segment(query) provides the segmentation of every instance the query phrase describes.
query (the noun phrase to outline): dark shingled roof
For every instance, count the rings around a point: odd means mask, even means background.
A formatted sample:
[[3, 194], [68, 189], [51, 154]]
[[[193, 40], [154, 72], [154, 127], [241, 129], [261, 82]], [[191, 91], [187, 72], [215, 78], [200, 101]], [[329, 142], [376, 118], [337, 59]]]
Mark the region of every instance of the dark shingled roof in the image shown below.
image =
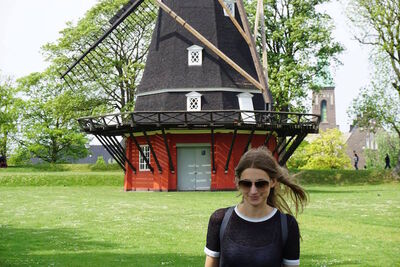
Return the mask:
[[[142, 80], [137, 92], [138, 97], [135, 110], [180, 110], [179, 106], [168, 104], [171, 94], [163, 93], [155, 95], [140, 96], [141, 94], [164, 89], [193, 88], [193, 92], [198, 88], [220, 88], [255, 89], [253, 85], [205, 46], [166, 13], [160, 10], [150, 46], [146, 65]], [[257, 80], [257, 76], [248, 45], [228, 17], [223, 15], [223, 10], [217, 0], [165, 0], [164, 2], [174, 11], [246, 71]], [[203, 61], [202, 66], [188, 66], [188, 53], [187, 48], [193, 45], [203, 46]], [[223, 99], [232, 98], [223, 96], [228, 92], [219, 92], [219, 95], [213, 95], [215, 104], [208, 107], [210, 109], [220, 109], [229, 104], [222, 103]], [[237, 20], [242, 23], [236, 6], [235, 16]], [[155, 103], [164, 105], [163, 107], [155, 106]], [[185, 95], [189, 91], [179, 93]], [[207, 93], [199, 91], [203, 96]], [[187, 100], [181, 99], [184, 104]]]

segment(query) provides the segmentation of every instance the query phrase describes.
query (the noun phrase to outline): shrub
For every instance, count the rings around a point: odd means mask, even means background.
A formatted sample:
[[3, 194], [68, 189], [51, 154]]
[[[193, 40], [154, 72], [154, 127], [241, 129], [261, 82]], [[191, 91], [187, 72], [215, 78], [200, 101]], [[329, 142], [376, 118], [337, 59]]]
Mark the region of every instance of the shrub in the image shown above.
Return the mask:
[[117, 170], [121, 169], [120, 167], [117, 163], [113, 163], [107, 164], [104, 159], [103, 156], [99, 156], [97, 159], [96, 163], [91, 166], [90, 169], [96, 171], [102, 171], [113, 170]]

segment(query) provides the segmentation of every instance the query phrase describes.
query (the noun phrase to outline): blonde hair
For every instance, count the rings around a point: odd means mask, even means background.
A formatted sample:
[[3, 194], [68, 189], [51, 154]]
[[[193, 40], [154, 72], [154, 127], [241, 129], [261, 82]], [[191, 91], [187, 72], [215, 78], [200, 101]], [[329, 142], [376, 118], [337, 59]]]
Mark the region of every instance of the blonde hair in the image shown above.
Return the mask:
[[308, 195], [304, 189], [294, 181], [292, 177], [288, 174], [287, 170], [279, 166], [276, 160], [268, 149], [264, 147], [261, 147], [249, 150], [242, 156], [235, 170], [235, 178], [239, 180], [243, 171], [248, 168], [253, 168], [260, 169], [266, 172], [272, 180], [277, 181], [275, 187], [271, 188], [270, 193], [267, 200], [267, 204], [289, 214], [293, 215], [289, 205], [285, 198], [286, 195], [291, 199], [295, 207], [295, 211], [296, 217], [300, 210], [302, 211], [308, 200]]

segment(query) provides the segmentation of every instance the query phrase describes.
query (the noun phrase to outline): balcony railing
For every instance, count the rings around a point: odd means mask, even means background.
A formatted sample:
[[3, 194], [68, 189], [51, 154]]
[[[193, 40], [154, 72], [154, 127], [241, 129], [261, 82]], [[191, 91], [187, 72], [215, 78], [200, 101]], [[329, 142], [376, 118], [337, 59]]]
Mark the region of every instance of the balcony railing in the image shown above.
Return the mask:
[[171, 128], [188, 128], [192, 129], [201, 128], [232, 128], [245, 129], [250, 128], [280, 131], [278, 130], [313, 133], [317, 133], [319, 128], [320, 115], [299, 113], [245, 110], [214, 110], [212, 111], [159, 111], [131, 112], [110, 114], [92, 117], [84, 117], [78, 119], [80, 126], [85, 132], [92, 133], [108, 132], [110, 135], [114, 131], [122, 133], [125, 132], [136, 132], [144, 129]]

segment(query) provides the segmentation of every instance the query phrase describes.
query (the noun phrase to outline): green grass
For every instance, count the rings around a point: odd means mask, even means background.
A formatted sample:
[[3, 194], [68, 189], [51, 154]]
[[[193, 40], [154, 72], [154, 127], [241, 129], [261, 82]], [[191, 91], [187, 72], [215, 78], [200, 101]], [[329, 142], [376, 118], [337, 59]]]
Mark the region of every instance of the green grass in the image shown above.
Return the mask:
[[[203, 266], [205, 257], [203, 251], [209, 215], [217, 208], [232, 205], [240, 201], [236, 192], [171, 192], [167, 193], [151, 192], [123, 192], [122, 182], [116, 186], [0, 186], [0, 266]], [[400, 266], [400, 186], [398, 182], [358, 186], [316, 185], [307, 185], [310, 196], [310, 203], [298, 218], [303, 239], [301, 243], [301, 266]]]

